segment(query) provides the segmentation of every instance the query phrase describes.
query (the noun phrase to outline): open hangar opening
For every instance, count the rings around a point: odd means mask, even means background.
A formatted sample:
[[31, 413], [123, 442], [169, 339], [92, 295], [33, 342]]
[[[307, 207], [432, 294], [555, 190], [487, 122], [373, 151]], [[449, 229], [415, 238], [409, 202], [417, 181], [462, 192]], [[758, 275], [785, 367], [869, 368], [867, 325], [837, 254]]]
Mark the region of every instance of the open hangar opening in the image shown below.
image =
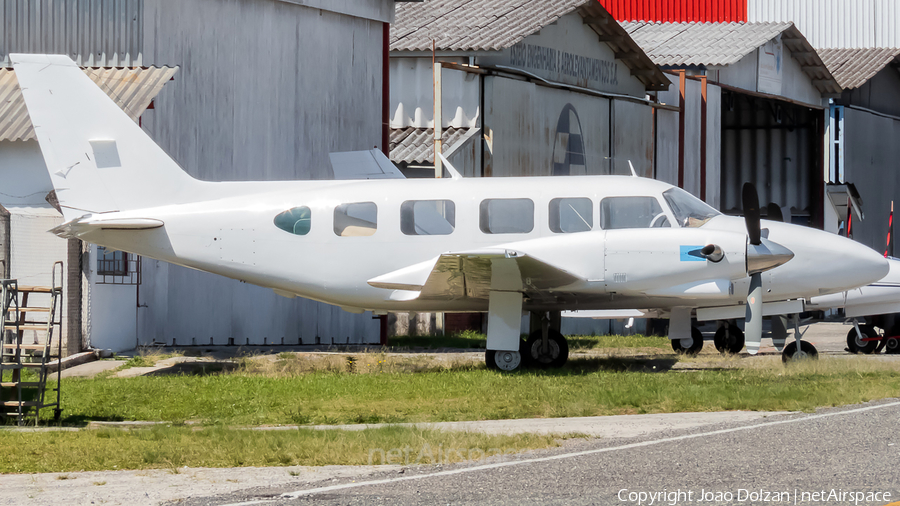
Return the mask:
[[751, 182], [757, 187], [761, 204], [774, 203], [782, 208], [783, 215], [796, 224], [822, 227], [822, 179], [823, 161], [824, 110], [786, 101], [745, 93], [732, 89], [723, 89], [721, 97], [721, 197], [720, 210], [729, 214], [741, 214], [741, 189], [744, 182]]

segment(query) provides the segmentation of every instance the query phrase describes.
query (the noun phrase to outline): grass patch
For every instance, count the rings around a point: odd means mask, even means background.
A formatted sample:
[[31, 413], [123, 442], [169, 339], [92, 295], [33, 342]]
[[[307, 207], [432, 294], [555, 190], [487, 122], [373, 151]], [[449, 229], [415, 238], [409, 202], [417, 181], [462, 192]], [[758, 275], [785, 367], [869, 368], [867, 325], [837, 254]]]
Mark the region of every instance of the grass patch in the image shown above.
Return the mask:
[[[457, 369], [450, 367], [416, 374], [377, 370], [378, 353], [355, 360], [354, 372], [348, 372], [345, 357], [335, 354], [335, 372], [259, 371], [241, 368], [235, 373], [99, 379], [63, 379], [63, 424], [76, 425], [95, 420], [197, 421], [205, 425], [318, 424], [424, 422], [538, 417], [561, 417], [645, 413], [733, 410], [794, 410], [811, 411], [818, 407], [848, 404], [895, 396], [900, 386], [900, 371], [890, 362], [873, 361], [864, 357], [842, 358], [823, 357], [818, 361], [784, 367], [778, 356], [748, 358], [708, 356], [679, 363], [674, 356], [650, 359], [627, 357], [573, 357], [563, 369], [500, 374], [471, 364]], [[747, 367], [735, 367], [739, 360]]]
[[[352, 431], [327, 430], [257, 431], [213, 427], [196, 430], [190, 428], [164, 426], [138, 430], [89, 430], [73, 432], [19, 433], [0, 431], [0, 473], [68, 472], [116, 469], [169, 469], [174, 472], [181, 467], [211, 467], [320, 465], [415, 464], [445, 463], [482, 460], [487, 456], [551, 447], [557, 444], [553, 437], [542, 435], [499, 436], [460, 432], [447, 432], [397, 427]], [[68, 479], [69, 475], [60, 475], [59, 479]]]
[[176, 352], [164, 352], [158, 349], [152, 348], [141, 348], [137, 354], [126, 361], [127, 362], [117, 369], [122, 370], [134, 367], [154, 367], [159, 361], [177, 356], [182, 356], [184, 353]]
[[594, 336], [568, 336], [567, 339], [571, 351], [581, 351], [611, 349], [646, 349], [644, 348], [664, 350], [668, 352], [672, 351], [670, 340], [664, 336], [647, 336], [638, 334], [629, 336], [614, 335]]
[[430, 349], [451, 348], [474, 349], [484, 349], [486, 345], [486, 335], [475, 331], [467, 330], [460, 333], [447, 336], [394, 336], [389, 338], [389, 345], [393, 348], [407, 348]]

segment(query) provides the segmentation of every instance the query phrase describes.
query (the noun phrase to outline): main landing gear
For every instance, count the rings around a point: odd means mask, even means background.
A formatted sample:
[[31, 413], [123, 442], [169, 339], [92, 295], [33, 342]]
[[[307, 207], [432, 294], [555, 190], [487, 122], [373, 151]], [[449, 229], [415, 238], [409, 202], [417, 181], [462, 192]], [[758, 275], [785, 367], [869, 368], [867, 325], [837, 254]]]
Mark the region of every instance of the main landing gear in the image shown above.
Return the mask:
[[487, 343], [485, 357], [486, 366], [491, 370], [512, 371], [525, 367], [554, 368], [563, 366], [568, 358], [568, 343], [559, 331], [560, 312], [531, 312], [531, 328], [535, 329], [526, 340], [521, 340], [520, 333], [523, 297], [521, 293], [511, 292], [491, 291], [490, 295]]
[[671, 344], [673, 349], [676, 353], [690, 355], [696, 355], [702, 350], [703, 344], [703, 337], [701, 332], [697, 328], [692, 326], [690, 331], [691, 335], [691, 338], [685, 339], [671, 339]]
[[745, 341], [744, 333], [738, 326], [730, 322], [725, 322], [724, 325], [718, 328], [714, 336], [714, 344], [717, 350], [721, 353], [737, 354], [743, 349]]

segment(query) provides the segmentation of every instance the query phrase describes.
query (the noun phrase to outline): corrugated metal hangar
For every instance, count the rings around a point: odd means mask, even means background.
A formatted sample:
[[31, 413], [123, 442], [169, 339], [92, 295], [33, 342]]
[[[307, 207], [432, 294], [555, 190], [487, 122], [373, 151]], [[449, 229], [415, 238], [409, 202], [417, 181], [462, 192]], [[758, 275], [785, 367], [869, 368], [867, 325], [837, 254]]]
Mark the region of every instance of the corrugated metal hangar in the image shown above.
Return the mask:
[[[165, 85], [153, 101], [153, 108], [140, 116], [144, 128], [190, 175], [207, 180], [264, 180], [332, 178], [327, 153], [381, 147], [385, 131], [382, 127], [386, 28], [394, 13], [394, 0], [106, 0], [10, 0], [0, 4], [0, 67], [8, 67], [9, 52], [63, 53], [89, 68], [179, 68], [172, 81]], [[332, 306], [308, 300], [280, 298], [270, 290], [152, 260], [114, 253], [102, 258], [94, 247], [81, 258], [86, 277], [83, 291], [76, 275], [67, 283], [70, 303], [82, 300], [83, 322], [75, 327], [93, 347], [123, 350], [154, 342], [186, 344], [270, 344], [379, 342], [379, 323], [369, 314], [351, 314]], [[0, 164], [6, 169], [37, 175], [33, 187], [4, 186], [4, 193], [18, 196], [44, 191], [30, 200], [41, 206], [50, 188], [36, 142], [6, 138], [0, 142]], [[0, 205], [16, 202], [0, 194]], [[53, 262], [43, 267], [48, 274]]]
[[[710, 0], [702, 2], [615, 0], [187, 0], [9, 0], [0, 10], [0, 153], [1, 257], [15, 276], [48, 275], [53, 259], [66, 259], [69, 351], [85, 346], [126, 350], [141, 344], [249, 344], [378, 343], [384, 327], [369, 314], [354, 315], [316, 301], [280, 298], [269, 290], [160, 262], [58, 239], [40, 233], [59, 221], [39, 148], [28, 132], [30, 127], [7, 56], [11, 52], [70, 54], [193, 177], [210, 180], [331, 179], [329, 152], [382, 148], [408, 177], [435, 177], [435, 139], [445, 156], [468, 177], [529, 175], [628, 174], [632, 171], [677, 184], [725, 212], [738, 213], [740, 184], [755, 181], [763, 202], [774, 202], [794, 221], [839, 232], [849, 212], [866, 211], [868, 220], [853, 223], [855, 238], [878, 249], [884, 242], [886, 214], [897, 183], [889, 164], [900, 157], [900, 53], [896, 50], [897, 18], [890, 0], [828, 1], [822, 16], [810, 16], [809, 0]], [[435, 331], [430, 315], [414, 324], [406, 319], [394, 331]], [[445, 330], [482, 325], [480, 316], [448, 319]], [[563, 331], [605, 330], [593, 323], [569, 323]], [[46, 251], [47, 267], [27, 263], [44, 259], [31, 251]], [[864, 49], [821, 49], [846, 47], [852, 41]]]

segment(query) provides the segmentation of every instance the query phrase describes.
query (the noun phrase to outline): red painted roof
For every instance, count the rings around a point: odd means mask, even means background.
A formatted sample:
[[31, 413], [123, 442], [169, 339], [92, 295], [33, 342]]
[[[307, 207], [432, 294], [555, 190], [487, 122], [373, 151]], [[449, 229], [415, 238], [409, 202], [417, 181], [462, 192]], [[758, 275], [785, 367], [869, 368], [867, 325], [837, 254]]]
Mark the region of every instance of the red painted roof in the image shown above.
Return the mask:
[[747, 22], [747, 0], [598, 0], [618, 21], [696, 22]]

